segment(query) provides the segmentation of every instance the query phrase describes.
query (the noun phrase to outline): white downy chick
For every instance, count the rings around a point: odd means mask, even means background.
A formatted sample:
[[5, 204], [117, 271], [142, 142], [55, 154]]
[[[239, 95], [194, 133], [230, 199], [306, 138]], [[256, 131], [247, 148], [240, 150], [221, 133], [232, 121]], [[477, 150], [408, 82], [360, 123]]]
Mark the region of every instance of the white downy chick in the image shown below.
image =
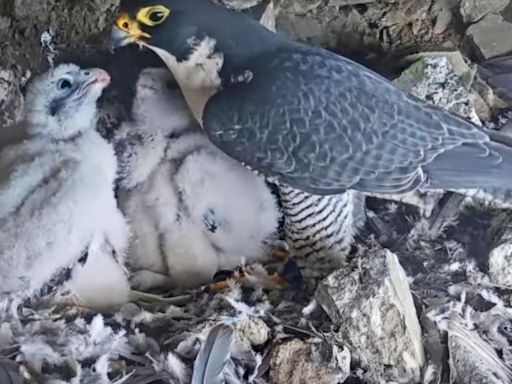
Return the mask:
[[[25, 121], [19, 125], [2, 129], [2, 135], [10, 139], [1, 143], [0, 159], [0, 293], [22, 293], [32, 295], [47, 290], [47, 286], [59, 278], [61, 271], [76, 268], [90, 252], [92, 257], [84, 263], [90, 269], [96, 269], [92, 263], [103, 258], [112, 259], [113, 252], [121, 259], [128, 241], [129, 233], [128, 227], [116, 203], [113, 190], [117, 166], [113, 149], [95, 130], [97, 108], [96, 103], [103, 90], [110, 82], [109, 74], [100, 69], [81, 69], [73, 64], [62, 64], [32, 81], [27, 91], [25, 109]], [[97, 275], [89, 277], [86, 285], [69, 283], [74, 293], [80, 297], [81, 290], [86, 293], [89, 288], [97, 283]], [[102, 300], [107, 301], [112, 298], [102, 291]], [[128, 298], [128, 284], [123, 294]], [[72, 274], [80, 274], [80, 268]], [[114, 270], [122, 267], [117, 264]]]
[[134, 121], [124, 124], [115, 139], [117, 152], [120, 162], [119, 196], [121, 208], [131, 222], [134, 234], [129, 253], [129, 261], [136, 273], [133, 282], [138, 289], [148, 289], [155, 286], [164, 285], [187, 287], [209, 282], [217, 270], [234, 268], [244, 262], [262, 261], [267, 255], [266, 241], [270, 241], [277, 229], [280, 214], [274, 197], [262, 178], [255, 175], [214, 147], [193, 120], [189, 113], [178, 86], [168, 87], [170, 76], [166, 69], [145, 69], [140, 76], [133, 108]]

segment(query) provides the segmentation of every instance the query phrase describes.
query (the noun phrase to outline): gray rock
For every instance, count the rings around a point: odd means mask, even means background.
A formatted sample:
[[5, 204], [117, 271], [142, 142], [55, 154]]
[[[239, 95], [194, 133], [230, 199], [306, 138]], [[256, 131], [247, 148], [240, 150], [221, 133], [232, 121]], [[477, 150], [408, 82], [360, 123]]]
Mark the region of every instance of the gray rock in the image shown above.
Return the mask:
[[477, 21], [481, 19], [485, 16], [490, 13], [496, 13], [502, 10], [509, 4], [509, 0], [462, 0], [460, 4], [459, 10], [462, 16], [464, 22], [468, 23], [472, 23]]
[[476, 69], [471, 67], [466, 64], [460, 52], [429, 52], [411, 56], [410, 55], [409, 60], [417, 60], [408, 68], [407, 68], [395, 82], [398, 86], [417, 97], [430, 103], [447, 110], [478, 125], [482, 124], [481, 123], [472, 103], [472, 99], [470, 95], [470, 89], [475, 75]]
[[268, 341], [271, 336], [271, 332], [270, 328], [266, 325], [264, 321], [257, 317], [250, 317], [248, 320], [237, 325], [235, 329], [235, 340], [241, 344], [248, 348], [254, 345], [257, 346], [262, 345]]
[[483, 80], [479, 73], [475, 78], [472, 85], [473, 97], [474, 95], [473, 102], [476, 112], [482, 121], [487, 122], [493, 119], [496, 112], [506, 107], [507, 105], [499, 93], [496, 92], [487, 82]]
[[430, 9], [430, 13], [436, 17], [433, 32], [436, 36], [444, 33], [447, 29], [451, 22], [453, 17], [454, 10], [458, 7], [460, 0], [434, 0]]
[[0, 33], [4, 33], [8, 31], [12, 24], [12, 20], [9, 18], [5, 16], [0, 15]]
[[[342, 383], [347, 379], [350, 373], [350, 353], [347, 348], [340, 349], [336, 346], [329, 343], [310, 344], [298, 339], [292, 339], [276, 346], [274, 346], [271, 354], [270, 371], [270, 382], [277, 384], [321, 384]], [[324, 355], [330, 355], [330, 359], [326, 359]], [[327, 348], [330, 351], [322, 351]]]
[[409, 1], [399, 0], [394, 4], [390, 5], [384, 14], [382, 20], [376, 20], [383, 26], [387, 26], [401, 28], [408, 24], [428, 19], [429, 15], [429, 11], [432, 5], [432, 0], [421, 0]]
[[280, 2], [280, 6], [285, 13], [292, 15], [304, 15], [311, 11], [316, 9], [322, 4], [322, 0], [284, 0]]
[[21, 119], [23, 111], [24, 99], [21, 90], [21, 88], [24, 84], [26, 80], [23, 75], [20, 68], [15, 67], [5, 68], [0, 67], [0, 127], [7, 126], [17, 122]]
[[477, 55], [482, 59], [488, 59], [499, 56], [508, 52], [512, 51], [512, 39], [509, 37], [512, 36], [512, 23], [506, 21], [499, 15], [489, 14], [483, 18], [483, 19], [469, 27], [466, 32], [465, 43], [474, 49]]
[[372, 3], [376, 1], [377, 0], [329, 0], [328, 5], [331, 6], [345, 6], [349, 5], [366, 4]]
[[333, 7], [321, 7], [312, 10], [304, 14], [294, 8], [299, 7], [299, 3], [294, 5], [288, 5], [289, 8], [284, 8], [281, 4], [281, 10], [277, 18], [277, 27], [278, 31], [293, 39], [313, 44], [331, 48], [342, 47], [349, 50], [360, 49], [362, 46], [377, 45], [377, 34], [370, 30], [368, 26], [367, 20], [352, 7], [342, 7], [333, 13]]
[[445, 8], [440, 11], [436, 17], [436, 19], [435, 24], [433, 29], [433, 33], [437, 35], [444, 33], [447, 29], [452, 20], [453, 16], [452, 12], [449, 8]]
[[223, 3], [226, 7], [237, 10], [242, 10], [250, 8], [255, 6], [262, 2], [260, 1], [262, 0], [219, 0], [214, 2]]
[[265, 10], [261, 16], [260, 20], [260, 24], [261, 24], [273, 32], [276, 32], [276, 13], [278, 13], [278, 11], [275, 6], [274, 1], [270, 1]]
[[324, 27], [318, 19], [312, 16], [296, 17], [290, 17], [282, 12], [282, 16], [279, 19], [278, 30], [291, 38], [302, 41], [306, 41], [319, 44], [323, 43], [325, 32]]
[[[342, 52], [348, 55], [354, 53], [355, 57], [363, 57], [369, 52], [381, 48], [390, 53], [396, 50], [401, 54], [413, 47], [415, 52], [432, 46], [457, 47], [459, 43], [458, 35], [454, 34], [455, 23], [451, 23], [452, 8], [457, 8], [459, 0], [395, 0], [391, 1], [347, 0], [308, 1], [304, 0], [284, 0], [279, 3], [281, 11], [277, 21], [278, 30], [282, 31], [289, 37]], [[354, 5], [367, 5], [364, 7], [358, 7]]]
[[376, 246], [372, 251], [365, 251], [367, 257], [362, 257], [354, 262], [352, 271], [345, 269], [334, 272], [321, 282], [315, 295], [317, 300], [335, 324], [339, 325], [338, 338], [348, 345], [356, 359], [367, 372], [367, 381], [377, 382], [381, 379], [402, 382], [418, 382], [425, 359], [421, 336], [421, 330], [406, 276], [395, 255], [388, 250]]
[[512, 287], [512, 243], [505, 243], [496, 247], [490, 252], [489, 259], [489, 270], [488, 272], [491, 282], [502, 287]]
[[491, 245], [491, 249], [489, 253], [488, 266], [488, 274], [491, 281], [494, 284], [501, 287], [512, 287], [512, 222], [509, 215], [505, 212], [501, 212], [495, 214], [488, 232]]
[[46, 21], [49, 16], [49, 12], [56, 2], [53, 0], [47, 0], [39, 1], [35, 3], [29, 0], [15, 0], [13, 5], [14, 17], [17, 19], [28, 18], [32, 18], [36, 17], [41, 21]]

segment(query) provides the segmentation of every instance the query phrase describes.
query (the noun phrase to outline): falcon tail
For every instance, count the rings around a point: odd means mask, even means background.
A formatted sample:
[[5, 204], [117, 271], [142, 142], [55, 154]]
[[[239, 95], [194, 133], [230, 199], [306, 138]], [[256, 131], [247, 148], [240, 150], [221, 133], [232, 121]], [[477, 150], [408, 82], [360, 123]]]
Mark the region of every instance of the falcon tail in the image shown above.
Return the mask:
[[429, 182], [429, 188], [449, 190], [468, 189], [484, 190], [500, 200], [504, 199], [512, 201], [512, 138], [497, 132], [488, 132], [491, 139], [489, 143], [478, 144], [474, 143], [461, 145], [445, 152], [436, 157], [432, 162], [424, 166], [424, 170], [428, 176]]

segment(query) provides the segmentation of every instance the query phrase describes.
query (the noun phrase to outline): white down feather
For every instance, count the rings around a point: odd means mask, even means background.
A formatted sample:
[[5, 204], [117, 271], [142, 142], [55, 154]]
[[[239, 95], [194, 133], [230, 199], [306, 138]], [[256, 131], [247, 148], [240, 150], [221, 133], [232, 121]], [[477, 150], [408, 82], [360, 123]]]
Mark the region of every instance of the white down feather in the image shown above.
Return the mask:
[[[116, 251], [121, 261], [128, 242], [129, 230], [121, 212], [117, 207], [113, 189], [116, 173], [117, 163], [112, 146], [102, 139], [95, 129], [96, 99], [102, 91], [94, 95], [66, 121], [59, 121], [46, 115], [48, 99], [52, 96], [50, 82], [68, 71], [79, 70], [76, 66], [70, 64], [59, 66], [36, 81], [27, 96], [26, 118], [24, 123], [17, 126], [2, 128], [1, 135], [19, 138], [4, 141], [0, 153], [0, 293], [33, 293], [40, 288], [62, 269], [73, 266], [91, 244], [102, 244], [103, 253], [88, 260], [89, 268], [94, 259], [112, 259], [112, 249]], [[87, 282], [89, 287], [99, 282], [95, 277]], [[116, 262], [112, 269], [118, 271], [120, 267]], [[127, 283], [123, 294], [127, 297]], [[80, 288], [73, 293], [80, 295]]]
[[280, 214], [274, 197], [263, 180], [215, 148], [193, 122], [177, 86], [172, 89], [166, 86], [170, 76], [167, 70], [157, 69], [146, 69], [141, 73], [137, 86], [137, 94], [133, 109], [134, 121], [123, 125], [115, 140], [121, 165], [120, 174], [120, 206], [132, 225], [134, 236], [129, 253], [129, 262], [136, 271], [133, 282], [139, 289], [145, 289], [158, 285], [191, 286], [208, 282], [218, 269], [231, 269], [245, 262], [261, 261], [266, 257], [268, 249], [265, 244], [276, 232]]

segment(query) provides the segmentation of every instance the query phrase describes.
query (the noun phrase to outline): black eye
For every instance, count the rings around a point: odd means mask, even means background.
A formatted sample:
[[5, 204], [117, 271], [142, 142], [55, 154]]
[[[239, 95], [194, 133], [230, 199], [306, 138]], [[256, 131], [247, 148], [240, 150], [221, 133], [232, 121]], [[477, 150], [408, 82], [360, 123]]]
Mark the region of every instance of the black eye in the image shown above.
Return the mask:
[[87, 76], [91, 75], [90, 74], [90, 71], [84, 71], [84, 75]]
[[155, 23], [161, 22], [164, 18], [165, 16], [164, 12], [160, 11], [155, 11], [151, 13], [150, 13], [148, 17], [150, 21], [154, 22]]
[[70, 81], [66, 79], [60, 79], [57, 84], [57, 88], [60, 90], [65, 90], [70, 89], [72, 85]]

